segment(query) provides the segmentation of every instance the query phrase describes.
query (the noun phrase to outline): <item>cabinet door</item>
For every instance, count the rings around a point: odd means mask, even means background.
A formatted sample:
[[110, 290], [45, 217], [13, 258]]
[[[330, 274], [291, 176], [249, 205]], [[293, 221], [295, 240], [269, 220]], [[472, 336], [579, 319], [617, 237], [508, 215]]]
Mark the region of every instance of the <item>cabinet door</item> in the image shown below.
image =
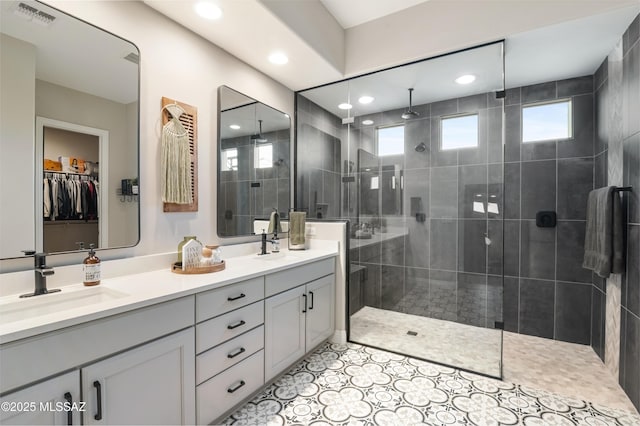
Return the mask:
[[269, 381], [305, 354], [305, 286], [300, 286], [275, 296], [265, 299], [265, 381]]
[[[7, 395], [1, 398], [3, 408], [0, 412], [0, 424], [23, 425], [80, 425], [81, 410], [80, 395], [80, 373], [76, 370]], [[63, 411], [66, 405], [70, 407], [72, 411]], [[8, 403], [8, 410], [3, 406]]]
[[195, 424], [195, 347], [193, 327], [183, 331], [109, 358], [82, 369], [82, 379], [84, 400], [87, 404], [87, 410], [84, 414], [84, 424], [157, 424]]
[[306, 352], [310, 351], [333, 334], [334, 330], [335, 280], [335, 275], [330, 275], [306, 284], [308, 303], [306, 318]]

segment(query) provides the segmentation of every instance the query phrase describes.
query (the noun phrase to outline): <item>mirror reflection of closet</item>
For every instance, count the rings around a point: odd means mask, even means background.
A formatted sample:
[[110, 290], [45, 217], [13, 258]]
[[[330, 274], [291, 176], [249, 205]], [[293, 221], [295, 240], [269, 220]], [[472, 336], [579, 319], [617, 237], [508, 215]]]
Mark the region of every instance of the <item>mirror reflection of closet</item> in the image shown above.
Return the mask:
[[36, 247], [43, 252], [64, 252], [87, 248], [93, 243], [96, 248], [108, 247], [106, 221], [101, 219], [108, 206], [107, 187], [100, 181], [107, 176], [101, 176], [103, 152], [108, 152], [108, 132], [104, 130], [38, 117], [36, 128], [38, 142], [36, 156], [44, 159], [36, 164], [42, 164], [42, 204], [42, 227], [37, 227], [36, 238]]

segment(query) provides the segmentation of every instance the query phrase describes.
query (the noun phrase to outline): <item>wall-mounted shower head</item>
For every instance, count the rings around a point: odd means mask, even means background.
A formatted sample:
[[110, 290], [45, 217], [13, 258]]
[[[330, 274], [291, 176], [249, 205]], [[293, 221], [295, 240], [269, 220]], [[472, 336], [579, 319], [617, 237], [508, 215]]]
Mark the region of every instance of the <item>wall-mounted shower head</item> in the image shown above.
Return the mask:
[[423, 141], [415, 146], [415, 151], [418, 152], [424, 152], [426, 149], [426, 145]]
[[409, 107], [407, 111], [406, 111], [401, 115], [402, 119], [408, 120], [416, 117], [420, 115], [419, 114], [418, 112], [412, 110], [412, 93], [414, 89], [413, 88], [409, 88]]

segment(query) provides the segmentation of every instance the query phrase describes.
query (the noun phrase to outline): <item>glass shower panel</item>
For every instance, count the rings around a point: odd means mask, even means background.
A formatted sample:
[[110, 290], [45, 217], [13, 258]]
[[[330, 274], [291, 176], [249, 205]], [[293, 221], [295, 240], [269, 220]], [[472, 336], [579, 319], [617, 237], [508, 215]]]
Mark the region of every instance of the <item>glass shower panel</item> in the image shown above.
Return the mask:
[[[496, 377], [501, 377], [503, 262], [503, 102], [499, 95], [503, 90], [503, 44], [495, 43], [489, 45], [407, 65], [300, 92], [297, 96], [297, 155], [298, 163], [296, 208], [308, 211], [311, 217], [326, 217], [318, 209], [325, 209], [328, 217], [349, 219], [351, 223], [348, 295], [348, 340]], [[463, 74], [475, 74], [475, 81], [464, 86], [454, 81]], [[358, 101], [363, 97], [374, 98], [366, 104]]]

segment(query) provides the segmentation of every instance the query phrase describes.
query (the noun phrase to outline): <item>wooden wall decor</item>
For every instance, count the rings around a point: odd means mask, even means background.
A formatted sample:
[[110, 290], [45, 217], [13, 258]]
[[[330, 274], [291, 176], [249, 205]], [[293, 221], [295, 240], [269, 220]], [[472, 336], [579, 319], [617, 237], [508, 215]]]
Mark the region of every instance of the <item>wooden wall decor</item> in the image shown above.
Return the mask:
[[176, 104], [186, 112], [179, 117], [180, 121], [189, 133], [189, 148], [191, 156], [191, 185], [193, 202], [189, 204], [163, 203], [163, 212], [194, 212], [198, 211], [198, 179], [197, 156], [197, 108], [193, 106], [168, 98], [162, 96], [162, 125], [164, 126], [171, 118], [169, 113], [165, 106], [173, 104]]

